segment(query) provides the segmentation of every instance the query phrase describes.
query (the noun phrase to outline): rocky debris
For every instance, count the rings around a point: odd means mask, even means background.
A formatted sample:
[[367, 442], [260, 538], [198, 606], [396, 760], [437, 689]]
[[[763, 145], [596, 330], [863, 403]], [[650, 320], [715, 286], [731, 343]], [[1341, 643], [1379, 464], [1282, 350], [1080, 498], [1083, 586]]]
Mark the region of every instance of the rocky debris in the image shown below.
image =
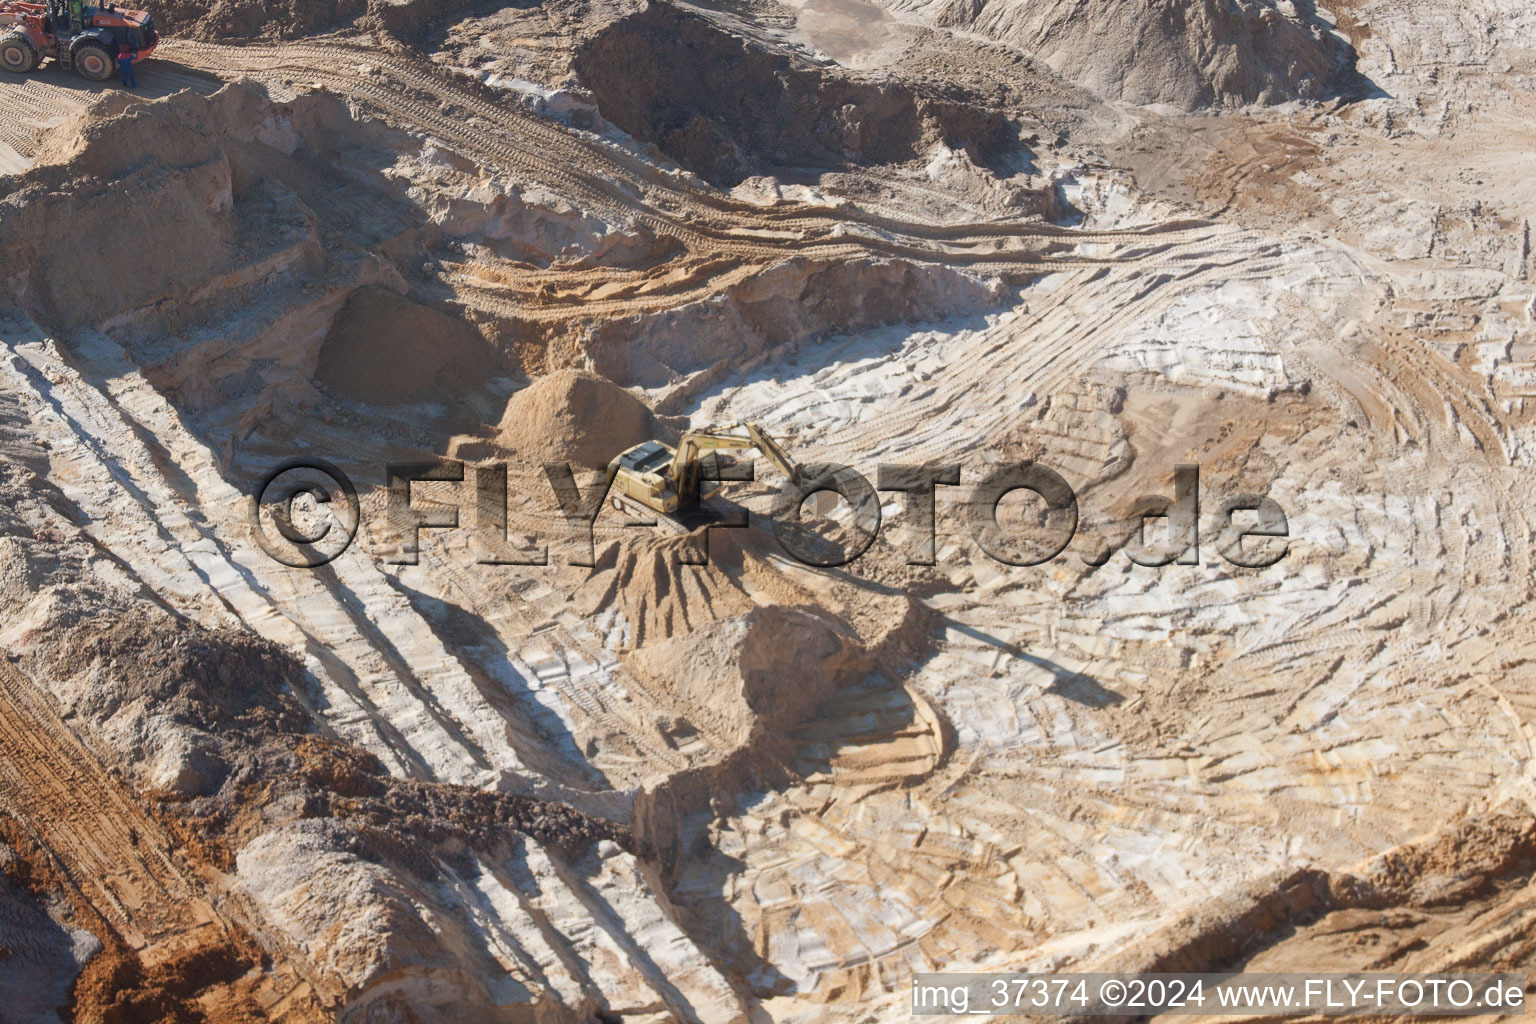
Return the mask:
[[626, 850], [631, 845], [628, 828], [588, 816], [566, 806], [510, 794], [408, 781], [393, 781], [379, 798], [363, 798], [341, 809], [339, 817], [393, 836], [397, 844], [413, 846], [457, 840], [473, 848], [497, 849], [510, 831], [527, 835], [573, 862], [579, 861], [600, 842], [611, 842]]
[[1536, 862], [1536, 818], [1524, 807], [1507, 805], [1451, 823], [1429, 836], [1389, 851], [1368, 861], [1355, 877], [1335, 883], [1347, 904], [1373, 908], [1404, 905], [1427, 909], [1451, 907], [1486, 898], [1508, 883], [1528, 878]]
[[1114, 963], [1139, 972], [1168, 973], [1236, 970], [1277, 971], [1306, 948], [1307, 931], [1318, 933], [1314, 940], [1329, 935], [1331, 922], [1353, 931], [1372, 919], [1396, 933], [1390, 945], [1407, 949], [1415, 944], [1414, 932], [1423, 931], [1419, 944], [1447, 929], [1447, 921], [1434, 922], [1434, 914], [1479, 916], [1498, 912], [1500, 904], [1519, 899], [1536, 857], [1536, 820], [1523, 808], [1507, 806], [1452, 822], [1435, 833], [1394, 849], [1352, 871], [1329, 872], [1315, 868], [1299, 869], [1256, 881], [1247, 891], [1227, 895], [1164, 930], [1118, 951]]

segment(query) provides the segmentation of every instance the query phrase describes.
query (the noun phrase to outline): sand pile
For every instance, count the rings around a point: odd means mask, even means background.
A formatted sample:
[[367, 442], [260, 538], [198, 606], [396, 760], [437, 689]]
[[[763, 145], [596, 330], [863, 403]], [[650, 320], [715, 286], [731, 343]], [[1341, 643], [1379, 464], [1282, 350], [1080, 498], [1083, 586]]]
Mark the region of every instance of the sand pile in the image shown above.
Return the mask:
[[384, 289], [369, 286], [355, 293], [336, 319], [320, 350], [316, 376], [320, 383], [351, 398], [384, 405], [457, 398], [478, 383], [494, 367], [494, 352], [472, 325]]
[[1277, 3], [1266, 0], [1112, 0], [1087, 6], [1068, 0], [1021, 3], [1008, 0], [881, 0], [883, 6], [915, 14], [933, 24], [979, 33], [1029, 52], [1068, 78], [1107, 99], [1143, 104], [1163, 103], [1186, 109], [1216, 105], [1275, 104], [1295, 99], [1321, 99], [1348, 87], [1355, 53], [1317, 15], [1312, 2]]
[[811, 710], [834, 695], [838, 686], [867, 668], [867, 655], [858, 638], [832, 616], [802, 608], [767, 606], [714, 622], [655, 644], [634, 658], [638, 671], [658, 687], [668, 687], [676, 708], [684, 710], [689, 719], [738, 746], [748, 744], [757, 732], [778, 739], [782, 730], [803, 720]]
[[580, 370], [560, 370], [539, 378], [532, 384], [512, 397], [497, 428], [496, 443], [530, 463], [567, 462], [589, 467], [602, 467], [621, 451], [665, 432], [649, 408], [636, 397], [605, 378]]
[[[592, 574], [579, 595], [583, 607], [594, 612], [617, 605], [631, 628], [629, 645], [637, 649], [656, 639], [681, 636], [719, 619], [745, 613], [753, 604], [740, 582], [749, 544], [762, 545], [763, 537], [742, 536], [749, 531], [718, 530], [705, 539], [703, 531], [686, 536], [652, 537], [628, 536], [600, 552]], [[681, 559], [701, 559], [707, 542], [711, 569], [683, 563]]]

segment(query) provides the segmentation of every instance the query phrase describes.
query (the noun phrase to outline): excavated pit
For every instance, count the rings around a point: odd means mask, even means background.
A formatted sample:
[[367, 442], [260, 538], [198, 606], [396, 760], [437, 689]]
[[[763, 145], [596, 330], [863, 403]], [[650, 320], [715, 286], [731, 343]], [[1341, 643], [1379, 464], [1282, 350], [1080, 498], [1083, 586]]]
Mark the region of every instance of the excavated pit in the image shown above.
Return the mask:
[[[629, 821], [641, 787], [697, 766], [738, 762], [782, 780], [793, 751], [775, 739], [872, 667], [858, 613], [814, 610], [815, 595], [788, 587], [762, 555], [716, 549], [736, 581], [701, 585], [670, 544], [621, 556], [610, 546], [594, 570], [558, 573], [572, 606], [598, 617], [621, 607], [629, 645], [658, 652], [634, 665], [597, 661], [630, 691], [617, 713], [600, 703], [557, 714], [524, 691], [544, 663], [495, 654], [529, 627], [495, 617], [498, 601], [534, 616], [544, 603], [519, 591], [483, 592], [474, 610], [451, 612], [431, 581], [355, 577], [355, 567], [262, 582], [247, 597], [279, 612], [276, 643], [222, 630], [225, 614], [184, 586], [208, 570], [145, 547], [128, 559], [175, 592], [165, 607], [138, 604], [137, 589], [68, 584], [94, 574], [117, 582], [129, 568], [88, 568], [92, 557], [51, 526], [24, 545], [8, 592], [14, 633], [33, 651], [24, 668], [124, 771], [122, 789], [147, 803], [155, 828], [252, 895], [251, 911], [307, 950], [351, 1019], [441, 1011], [470, 1018], [503, 997], [476, 980], [491, 970], [474, 923], [442, 887], [491, 886], [510, 894], [552, 871], [568, 888], [558, 913], [601, 914], [592, 904], [637, 891]], [[486, 275], [654, 275], [672, 259], [697, 267], [700, 255], [651, 229], [506, 183], [489, 187], [476, 164], [438, 159], [422, 141], [363, 120], [323, 91], [277, 102], [254, 86], [229, 86], [208, 98], [187, 92], [99, 120], [87, 114], [0, 210], [13, 342], [67, 367], [72, 380], [116, 394], [113, 407], [57, 419], [59, 452], [81, 443], [84, 423], [120, 416], [118, 442], [143, 446], [132, 471], [169, 473], [131, 486], [175, 504], [217, 492], [229, 499], [294, 450], [324, 451], [368, 485], [375, 465], [456, 434], [470, 441], [458, 453], [535, 466], [546, 459], [599, 468], [623, 447], [678, 430], [622, 385], [704, 386], [744, 359], [878, 321], [940, 317], [995, 306], [1005, 293], [996, 278], [902, 259], [760, 261], [714, 298], [589, 317], [577, 333], [582, 349], [556, 353], [593, 370], [543, 368], [526, 386], [506, 380], [527, 323], [478, 304]], [[212, 967], [183, 994], [162, 994], [163, 971], [127, 956], [88, 977], [92, 1000], [123, 992], [174, 1015], [195, 999], [246, 999], [237, 982], [252, 963], [244, 941], [204, 949]], [[730, 623], [748, 623], [751, 652], [735, 697], [712, 708], [707, 689], [672, 678], [703, 663]], [[636, 930], [671, 930], [681, 961], [722, 1006], [736, 998], [710, 965], [709, 934], [683, 930], [651, 902], [626, 907]], [[104, 261], [71, 275], [68, 248], [94, 238], [117, 244], [133, 233], [158, 256], [135, 269]], [[332, 628], [308, 615], [318, 597], [359, 635], [346, 656], [309, 635]], [[751, 595], [772, 592], [806, 606], [790, 612], [753, 611]], [[393, 718], [402, 698], [431, 708], [416, 722]], [[193, 546], [240, 559], [215, 530]], [[155, 214], [116, 216], [124, 190]], [[335, 882], [325, 901], [309, 895], [317, 873]], [[806, 634], [797, 650], [782, 643], [784, 629]], [[734, 708], [746, 717], [741, 730], [722, 727]], [[93, 502], [89, 486], [57, 501]], [[84, 518], [140, 514], [97, 507]], [[297, 583], [310, 597], [273, 599]]]
[[[813, 65], [780, 47], [790, 13], [553, 8], [495, 14], [494, 69], [438, 65], [363, 40], [168, 48], [164, 56], [244, 83], [100, 103], [59, 124], [0, 202], [0, 848], [0, 990], [24, 967], [74, 1021], [320, 1022], [905, 1019], [914, 970], [1442, 969], [1446, 963], [1528, 970], [1532, 915], [1529, 477], [1533, 367], [1529, 180], [1485, 154], [1526, 145], [1528, 117], [1487, 118], [1488, 58], [1527, 70], [1520, 9], [1435, 11], [1473, 24], [1465, 45], [1378, 0], [1355, 12], [1362, 56], [1406, 98], [1230, 115], [1220, 106], [1332, 95], [1341, 58], [1307, 4], [1171, 5], [1149, 24], [1110, 2], [1073, 21], [1061, 5], [899, 11], [1036, 49], [1076, 83], [1052, 93], [1001, 48], [882, 20], [882, 78]], [[583, 481], [629, 443], [742, 420], [758, 422], [803, 462], [961, 465], [963, 487], [940, 487], [930, 565], [905, 495], [885, 494], [883, 533], [858, 565], [799, 568], [764, 526], [779, 470], [728, 492], [756, 527], [662, 537], [603, 507], [589, 532], [561, 519], [538, 461], [571, 461]], [[1289, 554], [1272, 569], [1234, 567], [1203, 526], [1200, 563], [1135, 566], [1123, 552], [1140, 495], [1168, 494], [1182, 462], [1200, 462], [1204, 514], [1236, 491], [1268, 491], [1290, 516]], [[1049, 566], [1009, 567], [977, 548], [963, 494], [990, 468], [1028, 458], [1054, 466], [1077, 488], [1083, 531]], [[359, 486], [362, 523], [352, 548], [315, 570], [276, 563], [254, 543], [248, 492], [291, 459], [333, 461]], [[206, 10], [197, 32], [274, 35], [383, 17], [383, 7], [229, 5]], [[482, 464], [408, 492], [430, 520], [412, 545], [392, 523], [383, 467], [448, 456]], [[569, 51], [608, 121], [568, 116], [574, 82], [536, 75], [550, 49]], [[1214, 108], [1200, 119], [1087, 103], [1079, 84], [1119, 100]], [[1053, 123], [1016, 156], [1013, 123], [1037, 115]], [[1499, 113], [1525, 114], [1523, 93], [1498, 89]], [[1437, 55], [1423, 80], [1393, 61]]]
[[315, 374], [317, 382], [354, 400], [385, 405], [410, 404], [425, 401], [452, 402], [477, 386], [496, 366], [497, 354], [471, 324], [374, 286], [354, 293], [336, 317], [320, 348]]
[[792, 55], [768, 51], [702, 18], [663, 3], [652, 3], [643, 11], [618, 20], [581, 44], [573, 67], [605, 118], [715, 185], [728, 188], [755, 174], [781, 169], [824, 169], [904, 163], [916, 159], [938, 143], [965, 150], [979, 163], [987, 163], [1018, 146], [1019, 129], [1002, 112], [984, 109], [958, 88], [922, 92], [901, 81], [863, 80], [814, 66]]

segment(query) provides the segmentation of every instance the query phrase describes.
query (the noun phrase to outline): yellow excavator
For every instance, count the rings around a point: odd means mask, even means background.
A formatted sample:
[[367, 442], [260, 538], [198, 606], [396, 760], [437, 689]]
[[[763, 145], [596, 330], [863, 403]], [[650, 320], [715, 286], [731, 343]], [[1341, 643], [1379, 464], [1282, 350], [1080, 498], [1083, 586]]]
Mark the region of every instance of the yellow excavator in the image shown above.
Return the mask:
[[[686, 529], [698, 516], [701, 503], [713, 497], [721, 488], [718, 459], [720, 451], [756, 448], [792, 481], [801, 482], [802, 470], [791, 457], [755, 423], [743, 422], [718, 429], [690, 432], [682, 437], [676, 449], [655, 439], [633, 446], [612, 460], [607, 470], [611, 479], [610, 500], [616, 509], [645, 519], [659, 515]], [[717, 471], [705, 474], [706, 466]]]

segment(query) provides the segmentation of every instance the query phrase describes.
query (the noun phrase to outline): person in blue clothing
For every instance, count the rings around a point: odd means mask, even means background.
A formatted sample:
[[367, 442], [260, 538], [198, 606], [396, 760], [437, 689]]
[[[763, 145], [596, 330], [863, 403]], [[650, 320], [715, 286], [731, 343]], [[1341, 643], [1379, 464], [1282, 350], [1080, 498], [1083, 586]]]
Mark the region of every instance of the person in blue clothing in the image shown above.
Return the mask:
[[136, 88], [136, 79], [133, 67], [133, 62], [137, 55], [134, 49], [125, 42], [119, 48], [118, 60], [122, 74], [122, 83], [125, 88], [132, 89]]

